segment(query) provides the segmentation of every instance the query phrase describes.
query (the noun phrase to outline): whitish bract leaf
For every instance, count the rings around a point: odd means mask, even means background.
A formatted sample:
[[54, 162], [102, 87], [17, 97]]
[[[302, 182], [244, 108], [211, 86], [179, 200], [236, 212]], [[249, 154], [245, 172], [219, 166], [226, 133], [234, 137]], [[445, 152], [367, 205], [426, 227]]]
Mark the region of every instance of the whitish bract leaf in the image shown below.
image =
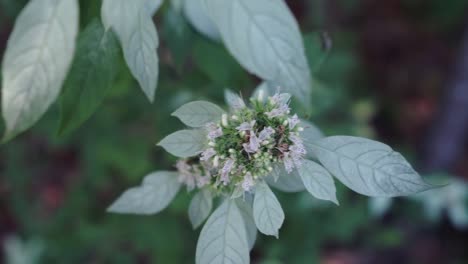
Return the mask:
[[254, 219], [257, 227], [259, 231], [266, 235], [270, 235], [278, 237], [278, 233], [284, 221], [285, 216], [281, 206], [279, 202], [274, 194], [271, 190], [266, 183], [262, 182], [257, 185], [255, 192], [255, 195], [253, 205], [253, 209]]
[[206, 219], [209, 215], [212, 209], [213, 203], [213, 198], [211, 194], [208, 190], [205, 189], [200, 191], [193, 197], [189, 206], [189, 210], [188, 211], [190, 220], [194, 229], [198, 228]]
[[338, 205], [338, 202], [336, 196], [336, 188], [332, 177], [328, 171], [320, 165], [312, 161], [308, 160], [304, 160], [303, 164], [298, 170], [299, 174], [301, 177], [305, 187], [310, 194], [319, 199], [331, 201]]
[[176, 195], [179, 190], [181, 185], [178, 180], [178, 176], [176, 172], [161, 171], [152, 173], [145, 177], [141, 186], [132, 188], [124, 192], [108, 209], [109, 212], [117, 213], [140, 214], [155, 214], [166, 208]]
[[246, 264], [250, 263], [249, 254], [249, 250], [247, 242], [246, 231], [242, 215], [234, 199], [226, 199], [220, 207], [216, 209], [202, 229], [197, 245], [196, 254], [196, 263], [199, 264]]
[[300, 135], [303, 140], [304, 146], [307, 152], [306, 157], [310, 159], [316, 159], [316, 157], [313, 150], [314, 146], [314, 142], [324, 137], [324, 136], [320, 129], [315, 125], [308, 121], [302, 120], [300, 125], [305, 129], [300, 133]]
[[102, 7], [101, 14], [104, 25], [108, 28], [112, 27], [116, 33], [121, 43], [126, 63], [129, 67], [131, 72], [136, 79], [150, 101], [153, 101], [157, 84], [159, 67], [158, 66], [158, 58], [156, 50], [159, 44], [159, 42], [155, 26], [145, 5], [148, 3], [144, 0], [135, 0], [131, 1], [125, 0], [104, 0]]
[[220, 34], [218, 30], [208, 15], [204, 5], [203, 4], [202, 0], [184, 0], [183, 11], [185, 15], [188, 20], [193, 26], [197, 31], [211, 39], [216, 40], [220, 40]]
[[423, 181], [419, 175], [405, 159], [402, 155], [394, 151], [388, 146], [382, 143], [363, 138], [344, 136], [334, 136], [325, 138], [315, 142], [313, 149], [314, 153], [327, 170], [328, 170], [344, 184], [353, 190], [364, 195], [373, 196], [390, 197], [407, 195], [423, 191], [432, 187]]
[[150, 16], [153, 16], [162, 4], [163, 0], [146, 0], [145, 6], [148, 11]]
[[94, 21], [87, 26], [79, 38], [77, 48], [77, 54], [71, 68], [70, 73], [64, 85], [63, 91], [60, 98], [61, 114], [59, 133], [66, 133], [78, 127], [90, 117], [99, 106], [112, 86], [113, 82], [118, 71], [117, 67], [119, 60], [119, 49], [116, 37], [111, 30], [105, 31], [103, 27], [99, 21]]
[[222, 119], [220, 118], [224, 112], [220, 107], [212, 103], [204, 101], [196, 101], [185, 104], [178, 109], [171, 115], [179, 118], [183, 123], [189, 126], [194, 127], [202, 127], [211, 122], [216, 122]]
[[2, 110], [6, 125], [6, 130], [3, 140], [8, 140], [32, 126], [46, 111], [51, 104], [55, 101], [65, 78], [74, 53], [76, 36], [78, 31], [78, 5], [76, 0], [31, 0], [22, 11], [17, 19], [12, 33], [8, 41], [2, 65]]
[[254, 246], [257, 236], [257, 229], [253, 216], [252, 202], [247, 199], [244, 199], [240, 198], [235, 200], [237, 201], [236, 202], [243, 218], [246, 229], [247, 238], [249, 249], [251, 250]]
[[223, 40], [228, 49], [239, 62], [247, 69], [265, 80], [274, 82], [285, 91], [294, 95], [306, 105], [309, 105], [311, 92], [311, 79], [309, 67], [306, 58], [300, 30], [294, 17], [283, 0], [272, 1], [268, 0], [204, 0], [207, 12], [220, 32]]
[[162, 140], [158, 145], [161, 146], [172, 155], [183, 158], [193, 157], [200, 153], [204, 150], [206, 141], [206, 133], [201, 130], [180, 130], [169, 135]]
[[300, 192], [305, 190], [305, 187], [299, 174], [297, 170], [292, 171], [291, 173], [287, 173], [283, 165], [275, 165], [272, 172], [266, 179], [269, 185], [281, 191], [286, 192]]
[[228, 89], [226, 89], [224, 95], [226, 103], [228, 104], [230, 108], [234, 110], [238, 110], [246, 107], [246, 105], [244, 101], [239, 95]]

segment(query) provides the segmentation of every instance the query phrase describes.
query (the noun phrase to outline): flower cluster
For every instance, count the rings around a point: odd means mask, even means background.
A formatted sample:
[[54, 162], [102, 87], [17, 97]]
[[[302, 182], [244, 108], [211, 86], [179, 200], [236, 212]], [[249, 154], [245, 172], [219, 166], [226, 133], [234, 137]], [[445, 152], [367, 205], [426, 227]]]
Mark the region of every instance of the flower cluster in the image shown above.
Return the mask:
[[[250, 192], [257, 182], [268, 175], [276, 164], [282, 163], [288, 173], [301, 166], [303, 158], [306, 153], [300, 133], [303, 129], [300, 125], [300, 120], [297, 115], [291, 116], [289, 107], [290, 95], [278, 93], [264, 101], [259, 98], [251, 99], [251, 107], [247, 107], [243, 102], [236, 105], [230, 114], [224, 114], [219, 123], [210, 123], [205, 126], [207, 132], [208, 146], [201, 154], [199, 158], [202, 169], [197, 169], [197, 173], [188, 174], [184, 172], [192, 172], [194, 168], [182, 162], [178, 165], [178, 169], [188, 186], [192, 188], [196, 185], [200, 187], [209, 184], [214, 188], [223, 192], [230, 192], [236, 189], [240, 189]], [[200, 171], [204, 171], [207, 176], [201, 176]]]

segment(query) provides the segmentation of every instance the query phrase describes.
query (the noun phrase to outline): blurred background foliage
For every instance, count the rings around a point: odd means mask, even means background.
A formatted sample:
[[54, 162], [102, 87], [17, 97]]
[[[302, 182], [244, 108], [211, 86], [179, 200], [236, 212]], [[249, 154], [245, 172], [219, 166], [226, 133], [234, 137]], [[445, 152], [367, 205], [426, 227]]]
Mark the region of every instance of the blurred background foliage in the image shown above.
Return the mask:
[[[222, 104], [224, 88], [231, 88], [247, 98], [260, 81], [244, 71], [223, 46], [200, 35], [189, 25], [183, 15], [167, 2], [155, 17], [161, 41], [160, 56], [160, 78], [155, 102], [150, 104], [133, 80], [121, 58], [119, 75], [98, 111], [79, 128], [65, 135], [58, 136], [60, 110], [57, 104], [28, 132], [0, 147], [0, 242], [2, 246], [0, 259], [10, 264], [57, 263], [193, 263], [198, 230], [193, 231], [187, 217], [189, 194], [181, 192], [172, 205], [161, 214], [146, 217], [107, 214], [105, 209], [124, 189], [138, 184], [144, 175], [154, 170], [171, 169], [175, 159], [154, 145], [165, 135], [183, 126], [169, 115], [180, 105], [193, 99], [205, 99]], [[468, 2], [464, 0], [441, 1], [437, 0], [296, 0], [287, 2], [299, 21], [314, 79], [312, 113], [309, 118], [329, 135], [344, 134], [377, 138], [402, 151], [416, 164], [421, 161], [422, 147], [438, 112], [456, 61], [468, 16]], [[468, 263], [466, 224], [454, 224], [453, 215], [461, 222], [467, 221], [466, 187], [459, 188], [455, 197], [435, 192], [420, 200], [400, 198], [383, 205], [339, 187], [341, 206], [337, 207], [314, 199], [307, 194], [290, 194], [278, 193], [287, 217], [278, 240], [260, 235], [252, 254], [252, 262], [263, 264], [298, 263]], [[16, 16], [27, 0], [0, 0], [0, 58], [3, 53]], [[99, 15], [100, 0], [80, 0], [81, 30]], [[468, 151], [464, 152], [447, 171], [456, 176], [455, 186], [464, 186], [464, 178], [468, 177]], [[444, 182], [450, 182], [454, 176], [445, 176]], [[457, 213], [449, 213], [456, 203]], [[428, 204], [430, 197], [440, 197]], [[434, 219], [431, 212], [440, 215]]]

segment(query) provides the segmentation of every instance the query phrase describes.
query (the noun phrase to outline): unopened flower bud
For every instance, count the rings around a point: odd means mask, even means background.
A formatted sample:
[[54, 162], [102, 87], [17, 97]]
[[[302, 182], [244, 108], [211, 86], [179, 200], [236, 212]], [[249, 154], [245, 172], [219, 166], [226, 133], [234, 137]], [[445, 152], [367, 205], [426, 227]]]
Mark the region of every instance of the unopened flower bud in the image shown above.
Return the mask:
[[258, 98], [257, 96], [258, 101], [262, 102], [264, 99], [264, 90], [261, 89], [258, 94]]
[[301, 132], [305, 130], [304, 129], [303, 127], [299, 127], [298, 126], [297, 131]]
[[211, 141], [207, 144], [212, 147], [216, 146], [215, 142]]
[[236, 121], [240, 119], [239, 118], [237, 115], [233, 115], [232, 114], [231, 119]]
[[282, 124], [283, 126], [287, 126], [289, 122], [288, 122], [287, 118], [286, 120], [284, 120]]
[[222, 117], [221, 124], [225, 127], [229, 126], [228, 125], [228, 118], [227, 114], [223, 114]]
[[231, 148], [228, 150], [229, 153], [234, 154], [235, 152], [235, 150]]
[[220, 156], [216, 155], [213, 160], [213, 167], [217, 168], [219, 165], [219, 157]]
[[274, 171], [272, 170], [274, 169], [270, 166], [266, 169], [270, 172]]
[[268, 145], [270, 142], [268, 140], [264, 140], [262, 143], [262, 145]]

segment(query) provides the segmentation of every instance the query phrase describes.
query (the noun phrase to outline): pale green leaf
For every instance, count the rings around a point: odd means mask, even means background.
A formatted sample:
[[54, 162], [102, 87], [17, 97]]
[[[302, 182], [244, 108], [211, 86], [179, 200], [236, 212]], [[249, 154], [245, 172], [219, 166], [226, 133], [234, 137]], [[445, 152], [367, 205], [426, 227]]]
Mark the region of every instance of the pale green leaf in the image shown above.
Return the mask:
[[288, 174], [282, 164], [277, 164], [272, 168], [274, 169], [270, 175], [266, 179], [267, 183], [271, 186], [281, 191], [286, 192], [300, 192], [306, 189], [299, 174], [297, 170], [295, 170]]
[[282, 90], [291, 93], [306, 105], [309, 105], [311, 93], [311, 79], [310, 72], [299, 27], [293, 15], [283, 0], [272, 1], [268, 0], [204, 0], [207, 12], [220, 32], [224, 43], [233, 56], [249, 71], [268, 81], [272, 82], [280, 86]]
[[59, 133], [66, 133], [78, 127], [90, 117], [96, 110], [104, 99], [111, 87], [118, 72], [117, 65], [119, 61], [119, 48], [116, 37], [111, 30], [105, 31], [103, 27], [99, 21], [94, 21], [88, 25], [80, 36], [78, 42], [76, 56], [71, 68], [70, 73], [64, 85], [63, 91], [60, 97], [61, 117]]
[[238, 110], [246, 107], [246, 105], [244, 101], [241, 97], [241, 96], [228, 89], [226, 89], [224, 93], [225, 101], [231, 109], [236, 110]]
[[202, 130], [180, 130], [169, 135], [162, 140], [158, 145], [162, 147], [171, 154], [178, 157], [182, 158], [186, 158], [195, 156], [199, 154], [204, 150], [206, 141], [206, 133]]
[[281, 206], [279, 202], [274, 194], [265, 182], [260, 182], [257, 186], [255, 191], [255, 195], [253, 205], [253, 213], [255, 222], [257, 227], [259, 231], [266, 235], [270, 235], [278, 237], [278, 233], [284, 221], [285, 216]]
[[251, 249], [254, 247], [257, 236], [257, 228], [254, 219], [253, 215], [252, 202], [247, 199], [240, 198], [235, 200], [241, 213], [243, 218], [246, 229], [247, 238], [249, 249]]
[[152, 16], [155, 14], [162, 4], [163, 2], [163, 0], [146, 0], [145, 6], [148, 11], [149, 11], [149, 15]]
[[301, 138], [303, 139], [303, 143], [305, 148], [307, 152], [306, 157], [310, 159], [316, 159], [313, 149], [314, 147], [314, 142], [324, 137], [324, 136], [320, 129], [315, 125], [308, 121], [302, 120], [300, 125], [305, 129], [300, 133]]
[[302, 166], [298, 170], [299, 174], [301, 177], [305, 187], [310, 194], [319, 199], [331, 201], [338, 205], [338, 201], [336, 197], [336, 188], [332, 177], [328, 171], [320, 165], [312, 161], [308, 160], [304, 160]]
[[204, 189], [195, 194], [190, 203], [188, 212], [190, 220], [194, 229], [198, 228], [206, 219], [209, 215], [212, 209], [213, 203], [213, 198], [211, 192], [206, 189]]
[[143, 0], [136, 0], [132, 1], [124, 0], [104, 0], [102, 5], [101, 14], [104, 25], [108, 28], [112, 27], [119, 39], [122, 46], [125, 60], [132, 74], [137, 80], [143, 91], [151, 102], [154, 100], [154, 96], [157, 84], [159, 68], [158, 63], [158, 58], [156, 50], [159, 44], [156, 28], [145, 5], [147, 3]]
[[195, 101], [186, 104], [177, 109], [172, 115], [179, 118], [183, 123], [191, 127], [202, 127], [211, 122], [218, 122], [224, 112], [220, 107], [212, 103], [204, 101]]
[[197, 244], [196, 255], [196, 263], [199, 264], [246, 264], [250, 263], [248, 243], [247, 243], [246, 230], [241, 212], [237, 206], [235, 200], [227, 199], [213, 213], [208, 219], [202, 230]]
[[204, 5], [203, 4], [202, 0], [184, 0], [183, 11], [185, 15], [188, 20], [193, 26], [197, 31], [209, 38], [217, 41], [221, 39], [220, 34], [218, 30], [211, 20], [212, 19], [208, 16]]
[[351, 189], [361, 194], [371, 196], [390, 197], [407, 195], [423, 191], [431, 188], [431, 185], [425, 183], [419, 175], [405, 159], [402, 155], [394, 151], [388, 146], [382, 143], [363, 138], [344, 136], [334, 136], [322, 139], [314, 143], [313, 151], [325, 168], [328, 170], [344, 184]]
[[9, 38], [3, 60], [2, 69], [2, 111], [6, 126], [3, 141], [6, 141], [29, 128], [40, 118], [57, 98], [73, 57], [76, 37], [78, 30], [78, 4], [76, 0], [31, 0], [21, 12], [16, 21], [12, 32]]
[[108, 209], [109, 212], [117, 213], [136, 214], [142, 214], [146, 215], [151, 214], [155, 214], [166, 208], [176, 195], [181, 186], [178, 180], [178, 175], [176, 172], [160, 171], [149, 174], [145, 177], [141, 186], [132, 188], [124, 192]]

